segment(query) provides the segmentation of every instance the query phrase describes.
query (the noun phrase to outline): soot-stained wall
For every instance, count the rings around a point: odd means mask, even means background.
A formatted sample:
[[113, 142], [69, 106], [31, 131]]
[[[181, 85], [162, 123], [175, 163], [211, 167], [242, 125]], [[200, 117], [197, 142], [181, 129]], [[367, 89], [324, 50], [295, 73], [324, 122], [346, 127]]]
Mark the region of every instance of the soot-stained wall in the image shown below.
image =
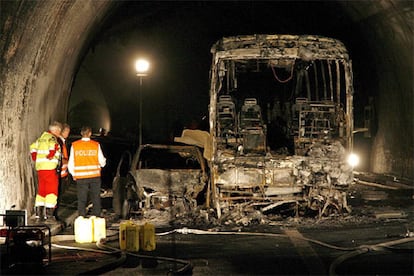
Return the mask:
[[414, 2], [410, 1], [391, 2], [387, 1], [379, 1], [377, 5], [371, 6], [370, 11], [372, 16], [361, 22], [369, 51], [373, 53], [371, 65], [375, 68], [366, 68], [375, 72], [375, 77], [371, 80], [364, 81], [372, 84], [375, 90], [378, 129], [372, 146], [371, 167], [374, 172], [387, 173], [413, 178], [414, 174], [414, 164], [413, 160], [414, 152], [414, 126], [413, 122], [414, 114], [414, 90], [413, 79], [414, 50], [413, 46], [414, 36], [414, 17], [413, 10]]
[[[113, 1], [88, 1], [82, 0], [60, 1], [0, 1], [0, 26], [1, 30], [0, 45], [0, 188], [0, 213], [14, 205], [18, 208], [32, 209], [35, 190], [35, 174], [29, 156], [29, 144], [54, 120], [66, 121], [69, 97], [74, 79], [89, 44], [99, 28], [103, 18], [108, 15], [113, 7]], [[357, 86], [356, 94], [373, 96], [375, 111], [375, 131], [369, 144], [371, 157], [369, 168], [376, 172], [413, 177], [413, 42], [414, 10], [412, 1], [381, 0], [383, 1], [344, 1], [336, 2], [338, 16], [345, 19], [342, 26], [336, 26], [335, 30], [342, 30], [348, 33], [334, 36], [347, 38], [345, 42], [350, 51], [353, 60]], [[312, 33], [324, 35], [316, 30]], [[355, 95], [356, 100], [363, 98]], [[307, 16], [312, 17], [312, 10]], [[356, 119], [361, 115], [355, 114]]]
[[[374, 98], [372, 112], [373, 118], [371, 133], [370, 156], [368, 169], [378, 173], [388, 173], [413, 179], [414, 175], [414, 126], [413, 122], [414, 114], [414, 77], [413, 72], [414, 58], [413, 54], [414, 30], [414, 1], [341, 1], [341, 5], [346, 13], [350, 16], [351, 28], [359, 31], [361, 40], [352, 39], [352, 48], [358, 48], [357, 55], [351, 55], [354, 62], [355, 82], [361, 84], [356, 87], [354, 106], [358, 106], [361, 94]], [[366, 118], [362, 112], [355, 111], [355, 118], [361, 121]], [[361, 140], [356, 139], [356, 148]], [[355, 138], [359, 138], [362, 134], [358, 134]]]
[[35, 190], [35, 175], [29, 155], [29, 146], [42, 132], [46, 130], [49, 123], [54, 120], [65, 121], [66, 117], [68, 98], [73, 80], [83, 50], [91, 35], [98, 26], [101, 18], [110, 6], [110, 2], [104, 1], [2, 1], [0, 5], [1, 25], [0, 49], [1, 53], [0, 80], [0, 153], [0, 213], [14, 205], [18, 208], [32, 209]]

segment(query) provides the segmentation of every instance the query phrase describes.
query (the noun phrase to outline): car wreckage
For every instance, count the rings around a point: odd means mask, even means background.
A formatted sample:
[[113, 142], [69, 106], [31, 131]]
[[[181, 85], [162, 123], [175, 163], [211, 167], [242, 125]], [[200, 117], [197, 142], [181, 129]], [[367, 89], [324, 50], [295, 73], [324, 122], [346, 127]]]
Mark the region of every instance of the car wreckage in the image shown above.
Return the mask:
[[321, 216], [351, 211], [347, 201], [347, 189], [353, 180], [353, 166], [347, 163], [348, 156], [352, 153], [353, 133], [353, 85], [352, 64], [344, 44], [336, 39], [310, 35], [246, 35], [222, 38], [211, 47], [212, 56], [209, 112], [210, 128], [210, 149], [211, 202], [219, 217], [226, 212], [231, 212], [243, 206], [259, 209], [264, 213], [275, 211], [279, 208], [292, 208], [298, 215], [310, 213]]
[[[191, 145], [183, 145], [146, 144], [139, 146], [133, 157], [129, 154], [125, 153], [118, 166], [118, 173], [113, 182], [114, 198], [113, 206], [116, 213], [124, 218], [128, 218], [137, 215], [142, 215], [146, 210], [155, 209], [161, 211], [167, 211], [173, 215], [181, 213], [185, 213], [193, 211], [200, 203], [205, 201], [204, 196], [209, 180], [207, 163], [198, 147]], [[122, 166], [122, 162], [126, 162], [130, 167], [126, 178], [121, 179], [119, 172]]]

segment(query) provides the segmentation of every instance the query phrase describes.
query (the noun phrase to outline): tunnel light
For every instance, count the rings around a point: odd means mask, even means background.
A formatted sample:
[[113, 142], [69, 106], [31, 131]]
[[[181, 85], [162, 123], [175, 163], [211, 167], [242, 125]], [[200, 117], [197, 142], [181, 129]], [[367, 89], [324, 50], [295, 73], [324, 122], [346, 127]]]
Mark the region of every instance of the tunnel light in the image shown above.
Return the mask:
[[139, 112], [138, 133], [138, 146], [142, 145], [142, 109], [143, 111], [142, 104], [143, 84], [143, 78], [147, 76], [147, 73], [150, 67], [150, 62], [145, 59], [140, 58], [135, 61], [136, 76], [138, 77], [139, 81], [139, 91], [138, 95], [140, 95], [139, 100]]
[[137, 74], [137, 76], [146, 76], [150, 66], [150, 64], [147, 60], [143, 59], [137, 59], [135, 63], [135, 67]]
[[359, 166], [358, 165], [360, 160], [358, 155], [357, 155], [353, 153], [352, 153], [348, 156], [348, 160], [347, 160], [349, 165], [353, 167]]

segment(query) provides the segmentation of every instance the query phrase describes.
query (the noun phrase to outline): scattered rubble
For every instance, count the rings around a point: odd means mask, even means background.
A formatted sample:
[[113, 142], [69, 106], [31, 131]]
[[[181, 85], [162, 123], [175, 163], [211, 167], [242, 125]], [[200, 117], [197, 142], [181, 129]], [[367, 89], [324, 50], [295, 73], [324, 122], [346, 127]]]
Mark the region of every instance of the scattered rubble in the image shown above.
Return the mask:
[[349, 199], [352, 206], [352, 212], [344, 212], [340, 213], [334, 212], [322, 216], [318, 216], [318, 210], [307, 210], [299, 208], [296, 201], [280, 201], [267, 205], [263, 205], [256, 201], [235, 203], [227, 209], [223, 207], [221, 218], [217, 217], [217, 209], [201, 205], [188, 212], [179, 212], [173, 211], [174, 207], [170, 206], [162, 210], [152, 209], [145, 210], [144, 215], [138, 219], [149, 220], [157, 226], [174, 227], [195, 227], [205, 229], [242, 229], [246, 227], [262, 226], [266, 225], [271, 226], [277, 226], [312, 227], [316, 226], [337, 227], [341, 227], [345, 225], [358, 225], [372, 223], [380, 223], [396, 221], [405, 221], [412, 224], [411, 219], [414, 215], [414, 209], [412, 205], [411, 194], [400, 191], [392, 191], [387, 194], [387, 198], [383, 200], [364, 200], [364, 194], [374, 194], [384, 192], [377, 187], [368, 187], [364, 185], [357, 185], [352, 182], [347, 190]]
[[[341, 143], [328, 143], [330, 144], [314, 143], [310, 148], [308, 156], [275, 156], [268, 154], [261, 159], [247, 157], [242, 161], [227, 159], [218, 169], [223, 172], [216, 181], [222, 201], [220, 202], [221, 216], [229, 212], [236, 212], [241, 205], [233, 205], [242, 202], [247, 202], [246, 206], [251, 208], [253, 203], [260, 206], [261, 212], [267, 212], [282, 206], [290, 208], [296, 208], [296, 212], [303, 214], [305, 207], [317, 211], [318, 216], [328, 215], [332, 212], [342, 213], [351, 211], [347, 203], [347, 189], [353, 180], [353, 169], [344, 161], [345, 151]], [[244, 183], [263, 183], [263, 178], [265, 183], [261, 185], [240, 185]], [[237, 176], [238, 184], [236, 188], [231, 184]], [[255, 161], [261, 164], [246, 166], [250, 160], [251, 164]], [[236, 164], [241, 164], [239, 168]]]

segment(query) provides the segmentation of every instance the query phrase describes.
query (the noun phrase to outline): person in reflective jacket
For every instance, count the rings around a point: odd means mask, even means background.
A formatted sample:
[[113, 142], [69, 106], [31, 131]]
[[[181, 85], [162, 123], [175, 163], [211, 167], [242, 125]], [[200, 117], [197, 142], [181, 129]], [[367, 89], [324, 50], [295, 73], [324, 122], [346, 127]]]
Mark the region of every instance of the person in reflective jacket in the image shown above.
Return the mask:
[[106, 159], [101, 149], [99, 142], [91, 140], [92, 130], [90, 126], [84, 126], [81, 130], [82, 138], [72, 143], [72, 145], [69, 156], [68, 170], [77, 184], [77, 195], [78, 201], [77, 208], [79, 216], [86, 216], [86, 208], [88, 192], [93, 205], [91, 215], [99, 217], [101, 214], [100, 188], [101, 190], [101, 168], [106, 165]]
[[35, 202], [35, 211], [37, 219], [54, 219], [53, 213], [57, 203], [59, 175], [57, 170], [60, 166], [61, 154], [61, 148], [58, 141], [58, 137], [61, 135], [62, 125], [60, 122], [54, 122], [49, 125], [48, 131], [43, 132], [41, 136], [36, 141], [30, 145], [31, 158], [35, 163], [38, 179], [38, 187]]
[[67, 123], [63, 123], [62, 126], [62, 130], [58, 140], [62, 152], [61, 157], [60, 168], [58, 172], [58, 174], [60, 170], [59, 180], [58, 191], [58, 195], [56, 207], [54, 210], [54, 215], [56, 219], [59, 219], [59, 209], [61, 201], [62, 196], [68, 187], [69, 183], [68, 174], [68, 163], [69, 155], [66, 143], [66, 139], [67, 139], [70, 133], [70, 127]]

